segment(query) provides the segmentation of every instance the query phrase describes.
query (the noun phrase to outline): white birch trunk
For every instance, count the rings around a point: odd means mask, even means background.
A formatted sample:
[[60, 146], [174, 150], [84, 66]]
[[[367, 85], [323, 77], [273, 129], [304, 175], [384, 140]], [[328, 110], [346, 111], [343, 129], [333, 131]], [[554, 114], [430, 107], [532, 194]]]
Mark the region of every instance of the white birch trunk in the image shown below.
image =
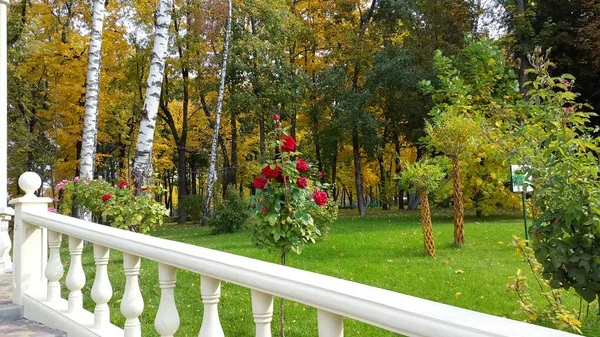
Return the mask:
[[[88, 56], [86, 83], [85, 108], [80, 163], [80, 179], [89, 181], [93, 179], [96, 154], [97, 140], [98, 110], [100, 87], [100, 78], [102, 51], [102, 40], [103, 24], [105, 16], [105, 0], [93, 0], [93, 12], [90, 36], [90, 42]], [[85, 220], [91, 221], [91, 213], [83, 208], [80, 212], [80, 217]]]
[[133, 172], [133, 180], [138, 194], [144, 185], [148, 185], [151, 181], [153, 168], [152, 161], [152, 149], [155, 127], [158, 111], [164, 73], [165, 63], [168, 51], [169, 27], [171, 22], [172, 6], [172, 0], [160, 0], [157, 9], [156, 16], [155, 39], [153, 48], [144, 104], [142, 112], [142, 117], [136, 147]]
[[221, 70], [221, 74], [215, 118], [213, 138], [212, 140], [210, 160], [209, 169], [207, 177], [207, 190], [204, 207], [204, 217], [203, 215], [204, 222], [210, 215], [210, 203], [212, 195], [214, 181], [216, 180], [216, 166], [217, 152], [218, 138], [220, 126], [220, 119], [222, 108], [223, 98], [225, 86], [227, 63], [232, 20], [232, 1], [228, 0], [228, 15], [225, 33], [225, 37]]

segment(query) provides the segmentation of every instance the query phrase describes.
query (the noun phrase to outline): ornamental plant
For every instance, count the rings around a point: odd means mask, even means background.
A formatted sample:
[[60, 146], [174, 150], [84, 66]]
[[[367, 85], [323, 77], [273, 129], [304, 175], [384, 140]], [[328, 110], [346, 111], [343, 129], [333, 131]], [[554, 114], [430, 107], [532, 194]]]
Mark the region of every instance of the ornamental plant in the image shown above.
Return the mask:
[[523, 165], [525, 174], [529, 177], [533, 188], [532, 201], [539, 214], [529, 230], [532, 246], [536, 259], [541, 263], [543, 270], [542, 274], [552, 288], [574, 289], [585, 300], [590, 303], [597, 299], [600, 292], [600, 178], [598, 167], [600, 142], [592, 133], [592, 129], [586, 125], [594, 114], [584, 111], [592, 108], [576, 101], [578, 94], [574, 92], [575, 78], [567, 74], [557, 77], [550, 76], [549, 70], [554, 66], [547, 54], [530, 56], [530, 64], [534, 67], [528, 71], [535, 79], [529, 82], [529, 99], [524, 105], [520, 119], [508, 131], [514, 136], [513, 142], [522, 145], [511, 153], [513, 162]]
[[66, 197], [60, 204], [70, 201], [73, 206], [90, 211], [96, 219], [103, 218], [113, 227], [144, 233], [148, 233], [163, 224], [163, 218], [169, 214], [163, 204], [154, 200], [154, 193], [160, 193], [159, 187], [144, 186], [142, 193], [136, 197], [126, 181], [121, 181], [118, 185], [114, 186], [105, 180], [100, 178], [89, 181], [82, 180], [77, 176], [72, 181], [64, 180], [57, 184], [56, 189], [63, 190]]
[[[276, 113], [273, 117], [275, 125], [274, 131], [269, 132], [267, 142], [269, 150], [275, 154], [274, 159], [268, 161], [261, 171], [262, 175], [256, 178], [253, 183], [256, 192], [251, 201], [255, 207], [251, 220], [251, 227], [252, 239], [257, 248], [261, 249], [266, 248], [270, 251], [277, 252], [280, 256], [280, 263], [284, 266], [286, 253], [293, 252], [300, 255], [306, 244], [314, 243], [321, 234], [310, 213], [311, 209], [325, 205], [329, 201], [325, 190], [329, 185], [319, 183], [317, 179], [311, 179], [310, 165], [301, 158], [301, 153], [295, 150], [296, 143], [294, 138], [288, 135], [287, 128], [282, 128], [279, 117]], [[281, 335], [284, 336], [284, 320], [283, 299], [281, 299]]]

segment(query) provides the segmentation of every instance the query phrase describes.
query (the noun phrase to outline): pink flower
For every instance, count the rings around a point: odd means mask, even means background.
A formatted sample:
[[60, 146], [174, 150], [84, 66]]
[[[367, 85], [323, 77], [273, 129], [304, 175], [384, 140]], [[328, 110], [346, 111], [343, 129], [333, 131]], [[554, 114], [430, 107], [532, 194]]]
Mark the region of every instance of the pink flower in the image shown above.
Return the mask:
[[565, 110], [565, 114], [567, 115], [573, 113], [573, 108], [571, 107], [567, 107]]
[[298, 187], [302, 188], [306, 188], [308, 186], [307, 179], [306, 177], [301, 177], [299, 178], [298, 178], [296, 183]]
[[77, 183], [81, 180], [80, 179], [78, 176], [76, 177], [72, 180], [76, 183]]
[[99, 174], [98, 179], [103, 179], [103, 177], [104, 176], [100, 175]]
[[83, 183], [83, 185], [87, 186], [90, 184], [88, 182], [84, 180], [82, 183]]
[[49, 207], [48, 210], [48, 212], [55, 213], [57, 213], [57, 210], [55, 208]]
[[56, 186], [55, 188], [59, 191], [63, 189], [65, 184], [63, 182], [59, 182]]
[[54, 197], [50, 200], [52, 200], [52, 202], [56, 202], [57, 200], [58, 199]]
[[326, 204], [328, 200], [328, 197], [326, 193], [322, 191], [316, 191], [313, 195], [313, 199], [318, 206], [322, 206]]
[[304, 160], [300, 159], [298, 159], [296, 163], [296, 169], [300, 172], [306, 171], [309, 169], [309, 165]]
[[566, 79], [564, 80], [564, 84], [567, 88], [568, 87], [570, 86], [570, 82]]

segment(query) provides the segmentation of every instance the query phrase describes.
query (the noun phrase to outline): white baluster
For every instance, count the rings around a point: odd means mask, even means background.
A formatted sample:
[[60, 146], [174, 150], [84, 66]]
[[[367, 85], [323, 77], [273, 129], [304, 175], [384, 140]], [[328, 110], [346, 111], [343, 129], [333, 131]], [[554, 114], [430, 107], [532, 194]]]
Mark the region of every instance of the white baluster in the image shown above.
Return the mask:
[[94, 312], [94, 327], [97, 329], [101, 329], [107, 326], [110, 322], [110, 310], [107, 304], [110, 299], [111, 299], [113, 290], [109, 280], [107, 268], [110, 250], [106, 247], [94, 244], [94, 259], [96, 266], [96, 273], [91, 292], [91, 296], [96, 304]]
[[320, 309], [318, 311], [318, 332], [319, 337], [344, 337], [343, 321], [343, 317]]
[[81, 256], [83, 248], [83, 242], [81, 239], [74, 237], [69, 237], [69, 248], [71, 259], [69, 270], [66, 279], [66, 285], [70, 292], [68, 299], [68, 312], [73, 313], [83, 309], [83, 299], [81, 289], [85, 286], [86, 278], [82, 265]]
[[218, 304], [220, 296], [220, 280], [212, 278], [207, 276], [201, 275], [201, 295], [204, 306], [204, 313], [201, 328], [199, 333], [199, 337], [224, 337], [224, 333], [222, 329], [218, 314]]
[[252, 303], [252, 309], [255, 325], [256, 323], [256, 337], [271, 337], [271, 324], [273, 313], [273, 295], [261, 292], [257, 290], [251, 289]]
[[12, 263], [10, 253], [12, 246], [12, 242], [9, 235], [9, 222], [14, 212], [11, 208], [5, 207], [0, 207], [0, 275], [12, 271]]
[[180, 321], [175, 302], [174, 294], [174, 290], [176, 283], [176, 275], [177, 269], [171, 266], [159, 263], [159, 285], [161, 289], [161, 297], [159, 306], [155, 321], [155, 328], [161, 337], [172, 337], [179, 327]]
[[124, 327], [124, 337], [141, 337], [141, 326], [138, 318], [143, 311], [144, 305], [139, 286], [139, 281], [138, 277], [140, 268], [140, 258], [141, 257], [125, 253], [123, 255], [124, 271], [126, 278], [126, 283], [124, 293], [120, 307], [121, 313], [125, 316], [126, 320]]
[[47, 291], [47, 302], [54, 302], [61, 298], [61, 286], [59, 282], [63, 275], [64, 271], [60, 256], [60, 249], [62, 241], [62, 234], [54, 231], [48, 230], [48, 238], [49, 256], [45, 271], [45, 275], [48, 280]]

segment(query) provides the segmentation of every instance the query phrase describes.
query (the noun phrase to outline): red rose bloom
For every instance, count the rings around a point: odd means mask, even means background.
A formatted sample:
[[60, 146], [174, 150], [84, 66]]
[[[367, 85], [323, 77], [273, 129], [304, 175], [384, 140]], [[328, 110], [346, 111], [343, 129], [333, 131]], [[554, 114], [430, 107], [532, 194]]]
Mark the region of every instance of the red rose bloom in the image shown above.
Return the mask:
[[128, 185], [129, 184], [125, 181], [121, 181], [118, 186], [121, 190], [122, 189]]
[[103, 202], [105, 202], [112, 198], [113, 197], [109, 194], [104, 194], [106, 195], [103, 195], [101, 199], [102, 199]]
[[299, 172], [308, 171], [309, 167], [308, 163], [307, 163], [303, 160], [302, 159], [298, 159], [296, 163], [296, 168]]
[[571, 107], [567, 107], [565, 110], [565, 114], [571, 114], [573, 112], [573, 108]]
[[273, 116], [273, 120], [276, 121], [277, 121], [281, 118], [280, 117], [276, 112]]
[[553, 222], [557, 223], [559, 220], [557, 217], [554, 217], [553, 220]]
[[267, 181], [266, 179], [261, 177], [258, 177], [254, 180], [253, 184], [254, 188], [263, 189], [265, 188]]
[[298, 178], [296, 183], [298, 187], [302, 188], [306, 188], [308, 186], [307, 182], [307, 178], [305, 177], [302, 177]]
[[262, 206], [262, 211], [261, 209], [262, 213], [267, 213], [266, 209], [263, 207]]
[[280, 171], [280, 169], [276, 164], [274, 169], [271, 169], [271, 165], [269, 164], [263, 168], [262, 171], [263, 175], [268, 179], [271, 179], [277, 177]]
[[293, 137], [289, 136], [286, 136], [282, 138], [283, 142], [283, 146], [282, 144], [281, 149], [283, 152], [289, 152], [294, 151], [296, 144], [296, 143]]
[[313, 194], [313, 198], [315, 202], [318, 206], [321, 206], [326, 204], [328, 200], [328, 197], [326, 193], [322, 191], [317, 191]]
[[151, 189], [150, 186], [146, 186], [142, 188], [142, 191], [147, 191]]
[[[280, 184], [284, 184], [284, 177], [281, 172], [280, 172], [276, 178], [276, 181], [280, 183]], [[285, 181], [288, 182], [289, 182], [289, 177], [285, 177]]]

